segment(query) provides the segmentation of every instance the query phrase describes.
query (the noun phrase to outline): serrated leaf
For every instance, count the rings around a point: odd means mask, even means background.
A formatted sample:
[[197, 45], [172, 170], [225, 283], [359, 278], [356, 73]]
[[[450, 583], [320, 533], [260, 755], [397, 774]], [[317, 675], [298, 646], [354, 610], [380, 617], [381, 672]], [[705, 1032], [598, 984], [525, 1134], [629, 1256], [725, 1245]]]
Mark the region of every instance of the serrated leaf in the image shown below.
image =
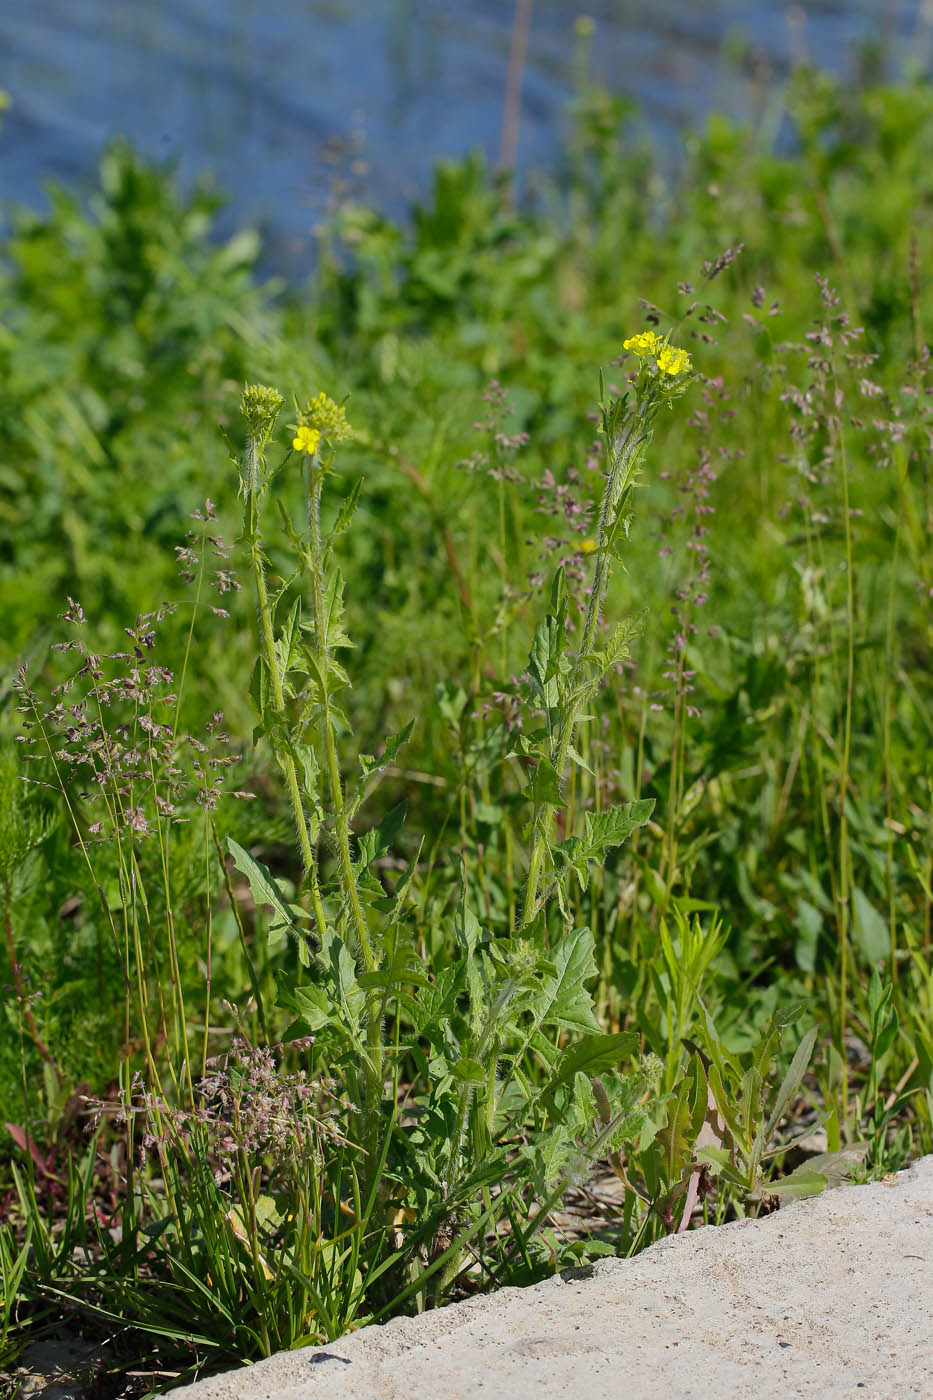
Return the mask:
[[398, 921], [400, 915], [424, 845], [424, 837], [422, 837], [417, 850], [414, 856], [399, 879], [392, 896], [372, 901], [375, 907], [385, 915], [386, 926], [390, 927]]
[[344, 628], [344, 583], [342, 572], [336, 568], [328, 579], [325, 594], [325, 613], [326, 643], [329, 650], [338, 647], [351, 647], [353, 643]]
[[463, 711], [467, 703], [467, 694], [462, 688], [452, 681], [438, 683], [435, 689], [435, 694], [440, 714], [445, 719], [455, 728], [459, 725]]
[[330, 533], [330, 540], [342, 533], [349, 527], [356, 510], [363, 481], [362, 477], [357, 480], [344, 500]]
[[693, 1159], [697, 1165], [705, 1165], [713, 1168], [713, 1175], [717, 1175], [720, 1171], [729, 1169], [732, 1165], [732, 1158], [729, 1150], [711, 1142], [697, 1148]]
[[409, 741], [414, 725], [413, 719], [401, 731], [388, 737], [382, 754], [379, 758], [366, 754], [359, 754], [359, 760], [363, 775], [367, 777], [383, 769], [393, 763], [401, 748]]
[[311, 1032], [317, 1032], [333, 1020], [333, 1006], [330, 998], [324, 988], [310, 983], [304, 983], [299, 986], [291, 986], [278, 992], [278, 1004], [301, 1018]]
[[408, 803], [403, 799], [389, 810], [376, 827], [372, 828], [358, 839], [360, 862], [363, 866], [368, 866], [380, 855], [389, 848], [404, 823]]
[[630, 655], [630, 643], [644, 632], [649, 614], [645, 611], [622, 621], [615, 627], [607, 644], [602, 648], [590, 652], [585, 659], [595, 666], [597, 678], [605, 674], [612, 666], [625, 659]]
[[644, 799], [611, 807], [597, 814], [586, 812], [584, 818], [584, 842], [588, 859], [600, 859], [606, 852], [619, 846], [638, 828], [644, 825], [649, 820], [655, 805], [654, 799]]
[[565, 1125], [572, 1131], [575, 1129], [579, 1131], [585, 1130], [597, 1116], [597, 1108], [591, 1079], [585, 1073], [577, 1072], [572, 1079], [572, 1097], [569, 1115], [570, 1122]]
[[560, 787], [558, 774], [548, 758], [540, 758], [532, 772], [530, 783], [523, 790], [523, 795], [536, 804], [560, 807], [564, 805], [560, 796]]
[[465, 869], [461, 860], [460, 877], [460, 892], [454, 924], [457, 941], [467, 959], [471, 958], [480, 940], [481, 928], [479, 921], [469, 905]]
[[532, 1009], [537, 1025], [554, 1024], [585, 1034], [600, 1033], [601, 1028], [595, 1016], [591, 993], [586, 990], [585, 983], [595, 978], [598, 972], [595, 960], [593, 934], [587, 929], [578, 929], [565, 934], [552, 952], [552, 958], [557, 970], [553, 977], [546, 977], [532, 1005]]
[[[580, 768], [591, 776], [596, 777], [594, 770], [588, 765], [586, 761], [573, 745], [568, 745], [567, 752], [570, 759]], [[581, 723], [585, 717], [583, 716], [577, 716], [577, 724]]]
[[333, 998], [345, 1010], [347, 1026], [357, 1042], [361, 1019], [365, 1005], [365, 996], [358, 983], [355, 962], [346, 945], [333, 929], [328, 928], [323, 936], [319, 960], [329, 981]]
[[262, 730], [268, 725], [272, 713], [270, 681], [267, 664], [262, 656], [258, 656], [253, 669], [250, 681], [250, 696], [256, 711], [263, 721]]
[[274, 643], [274, 648], [280, 677], [284, 680], [288, 673], [298, 661], [298, 641], [300, 634], [300, 598], [296, 597], [285, 623]]
[[558, 862], [574, 872], [583, 890], [588, 886], [588, 862], [602, 863], [607, 852], [621, 844], [636, 829], [648, 821], [654, 806], [653, 798], [613, 807], [599, 814], [586, 813], [584, 818], [585, 832], [583, 837], [570, 837], [555, 848], [554, 854]]

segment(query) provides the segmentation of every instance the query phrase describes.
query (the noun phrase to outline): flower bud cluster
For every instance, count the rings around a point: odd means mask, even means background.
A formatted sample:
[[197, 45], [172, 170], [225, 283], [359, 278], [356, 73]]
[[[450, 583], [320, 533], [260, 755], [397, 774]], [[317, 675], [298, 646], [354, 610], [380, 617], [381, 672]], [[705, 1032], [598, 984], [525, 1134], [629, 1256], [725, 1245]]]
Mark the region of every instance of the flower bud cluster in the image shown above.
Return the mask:
[[268, 437], [277, 415], [283, 403], [283, 398], [277, 390], [261, 384], [245, 385], [240, 404], [240, 410], [246, 422], [251, 437], [264, 440]]
[[323, 439], [334, 446], [352, 436], [352, 429], [347, 421], [345, 406], [337, 403], [325, 393], [321, 391], [307, 403], [302, 415], [302, 423], [298, 430], [299, 436], [302, 432], [309, 433], [317, 433], [319, 439]]

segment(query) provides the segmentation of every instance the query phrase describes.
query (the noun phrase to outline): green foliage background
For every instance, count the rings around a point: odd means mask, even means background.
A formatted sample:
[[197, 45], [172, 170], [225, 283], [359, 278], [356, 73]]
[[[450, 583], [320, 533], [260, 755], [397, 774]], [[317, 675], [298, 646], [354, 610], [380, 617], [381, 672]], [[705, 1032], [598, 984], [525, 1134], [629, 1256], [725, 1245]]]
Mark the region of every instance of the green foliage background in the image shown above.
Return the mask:
[[[541, 513], [541, 502], [598, 496], [598, 472], [588, 468], [596, 377], [647, 319], [690, 348], [701, 379], [665, 425], [646, 467], [626, 569], [608, 600], [610, 620], [648, 610], [634, 661], [602, 695], [572, 804], [655, 799], [655, 820], [580, 893], [580, 913], [593, 936], [600, 1014], [669, 1064], [702, 1015], [690, 998], [700, 984], [727, 1054], [746, 1055], [771, 1016], [805, 997], [821, 1046], [811, 1092], [827, 1112], [830, 1147], [870, 1136], [876, 1169], [930, 1144], [933, 996], [930, 968], [933, 507], [930, 478], [929, 351], [933, 96], [925, 84], [842, 86], [819, 74], [799, 74], [786, 100], [794, 137], [778, 152], [762, 132], [713, 118], [672, 180], [657, 179], [652, 152], [632, 145], [622, 107], [600, 90], [582, 90], [564, 166], [519, 208], [478, 158], [439, 166], [430, 195], [403, 226], [360, 204], [342, 203], [327, 226], [308, 286], [290, 289], [257, 277], [260, 241], [248, 231], [221, 245], [210, 236], [215, 204], [117, 144], [106, 153], [90, 200], [55, 190], [46, 213], [9, 213], [0, 278], [0, 661], [3, 737], [4, 902], [39, 1032], [65, 1078], [50, 1079], [4, 967], [0, 1115], [40, 1133], [76, 1082], [101, 1092], [115, 1079], [122, 1041], [120, 965], [92, 914], [75, 920], [72, 899], [94, 896], [50, 794], [18, 792], [12, 676], [23, 660], [37, 689], [61, 678], [59, 615], [70, 596], [83, 605], [97, 649], [115, 648], [138, 614], [181, 600], [160, 628], [160, 649], [178, 664], [192, 614], [174, 559], [195, 509], [211, 498], [228, 541], [237, 534], [238, 399], [245, 380], [344, 398], [357, 434], [339, 455], [345, 486], [364, 478], [354, 527], [338, 544], [353, 648], [345, 758], [370, 752], [413, 719], [411, 742], [387, 776], [373, 819], [406, 795], [400, 866], [426, 843], [417, 932], [424, 961], [440, 973], [451, 957], [449, 918], [464, 858], [467, 899], [499, 936], [514, 924], [513, 802], [495, 728], [544, 609], [552, 560], [578, 551], [573, 517]], [[294, 881], [287, 810], [262, 748], [254, 749], [252, 601], [247, 587], [218, 599], [230, 620], [202, 612], [188, 666], [183, 718], [192, 731], [220, 709], [260, 802], [220, 807], [218, 827]], [[725, 931], [679, 1003], [686, 945], [663, 948], [658, 914], [718, 914]], [[218, 905], [212, 1017], [245, 998], [250, 978], [231, 913]], [[183, 976], [194, 990], [204, 981], [196, 930], [222, 878], [205, 891], [194, 837], [181, 897]], [[261, 986], [303, 977], [290, 945], [255, 939]], [[697, 524], [710, 558], [705, 601], [687, 606], [678, 594], [695, 571]], [[489, 380], [504, 386], [511, 414], [490, 429]], [[301, 483], [284, 472], [280, 490], [297, 507]], [[288, 449], [287, 408], [268, 453]], [[287, 570], [282, 546], [269, 542], [270, 570]], [[697, 497], [697, 463], [708, 471], [708, 497]], [[517, 452], [495, 438], [527, 433]], [[830, 319], [835, 346], [820, 367]]]

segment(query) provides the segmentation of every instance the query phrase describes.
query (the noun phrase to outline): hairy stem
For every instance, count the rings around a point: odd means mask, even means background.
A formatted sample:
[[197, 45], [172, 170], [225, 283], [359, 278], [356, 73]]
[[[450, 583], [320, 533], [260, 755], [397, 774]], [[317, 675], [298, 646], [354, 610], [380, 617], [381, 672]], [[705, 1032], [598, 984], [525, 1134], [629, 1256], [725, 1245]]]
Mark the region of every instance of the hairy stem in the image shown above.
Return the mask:
[[[583, 628], [581, 643], [567, 682], [570, 699], [564, 706], [551, 751], [551, 760], [559, 781], [563, 785], [568, 752], [572, 744], [578, 721], [591, 690], [587, 669], [594, 644], [611, 571], [609, 548], [620, 526], [620, 508], [634, 481], [647, 430], [644, 420], [635, 415], [613, 443], [613, 453], [601, 503], [596, 561], [593, 582]], [[532, 921], [537, 907], [542, 870], [551, 832], [551, 806], [536, 801], [533, 813], [531, 846], [521, 921], [522, 927]]]
[[[330, 704], [329, 666], [330, 662], [325, 611], [325, 585], [324, 554], [320, 525], [320, 505], [325, 469], [310, 455], [306, 460], [306, 489], [308, 525], [308, 550], [302, 554], [309, 578], [314, 630], [314, 646], [320, 679], [321, 730], [325, 771], [330, 802], [334, 816], [335, 838], [341, 889], [349, 907], [351, 924], [364, 970], [371, 973], [377, 970], [377, 962], [360, 896], [350, 845], [350, 818], [340, 773], [334, 717]], [[371, 1165], [377, 1156], [380, 1107], [383, 1094], [382, 996], [377, 988], [367, 991], [367, 1062], [365, 1071], [364, 1138]]]
[[295, 824], [304, 871], [309, 886], [315, 922], [319, 936], [323, 937], [327, 928], [318, 879], [317, 862], [306, 815], [295, 761], [284, 740], [285, 702], [283, 683], [275, 648], [274, 631], [259, 535], [258, 510], [258, 473], [260, 448], [257, 440], [251, 436], [248, 445], [247, 470], [247, 494], [244, 529], [256, 591], [258, 620], [262, 652], [270, 680], [276, 724], [272, 737], [273, 747], [284, 777]]

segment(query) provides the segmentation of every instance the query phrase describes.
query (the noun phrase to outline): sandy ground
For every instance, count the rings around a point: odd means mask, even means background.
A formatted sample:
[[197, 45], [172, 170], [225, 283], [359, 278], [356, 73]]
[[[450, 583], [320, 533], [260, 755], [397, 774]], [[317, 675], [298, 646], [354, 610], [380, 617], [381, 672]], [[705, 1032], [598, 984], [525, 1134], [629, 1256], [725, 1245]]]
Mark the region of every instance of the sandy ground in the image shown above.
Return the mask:
[[177, 1400], [443, 1400], [670, 1400], [674, 1397], [813, 1397], [894, 1400], [915, 1396], [933, 1400], [933, 1156], [882, 1182], [832, 1190], [757, 1221], [745, 1221], [665, 1239], [633, 1260], [606, 1260], [526, 1289], [508, 1289], [415, 1318], [363, 1329], [331, 1345], [291, 1352], [174, 1392]]

